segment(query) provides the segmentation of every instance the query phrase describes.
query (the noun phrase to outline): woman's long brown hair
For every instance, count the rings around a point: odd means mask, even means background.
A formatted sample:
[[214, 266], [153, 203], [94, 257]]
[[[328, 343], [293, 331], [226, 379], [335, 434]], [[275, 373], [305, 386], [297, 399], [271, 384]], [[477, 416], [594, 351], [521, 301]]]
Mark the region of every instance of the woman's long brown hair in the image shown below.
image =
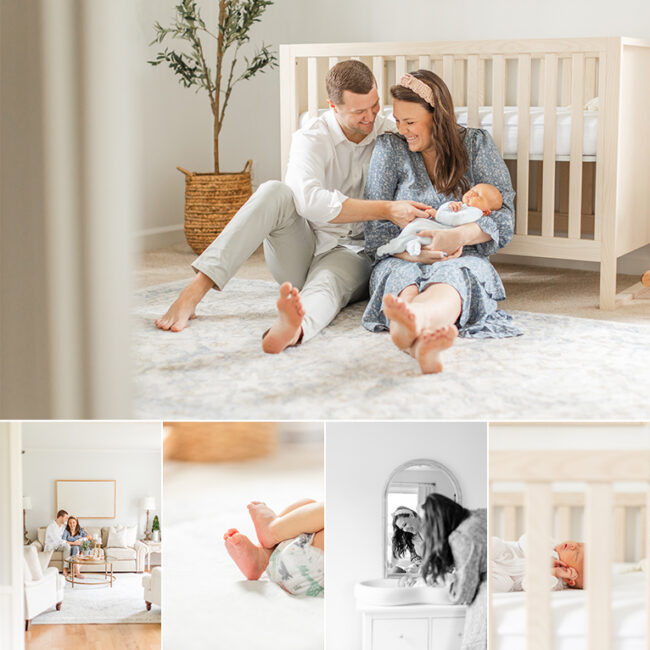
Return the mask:
[[458, 125], [456, 121], [452, 97], [445, 83], [438, 75], [428, 70], [418, 70], [410, 73], [430, 87], [433, 93], [435, 108], [409, 88], [398, 84], [391, 87], [390, 94], [395, 99], [419, 104], [426, 108], [433, 116], [432, 135], [437, 154], [434, 165], [432, 183], [437, 191], [460, 198], [471, 186], [465, 176], [469, 165], [467, 152], [463, 143], [466, 132], [465, 128]]
[[72, 516], [70, 516], [67, 523], [66, 528], [67, 532], [71, 535], [73, 535], [73, 534], [70, 527], [70, 521], [72, 520], [76, 521], [76, 529], [74, 535], [76, 535], [80, 533], [81, 527], [79, 521], [76, 517]]

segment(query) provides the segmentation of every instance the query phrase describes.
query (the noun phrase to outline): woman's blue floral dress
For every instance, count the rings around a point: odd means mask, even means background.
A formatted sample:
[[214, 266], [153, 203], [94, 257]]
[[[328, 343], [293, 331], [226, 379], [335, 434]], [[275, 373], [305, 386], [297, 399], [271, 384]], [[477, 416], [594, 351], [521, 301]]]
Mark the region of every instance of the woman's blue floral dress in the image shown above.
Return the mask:
[[[370, 221], [365, 223], [365, 250], [374, 262], [370, 283], [370, 299], [361, 322], [370, 331], [388, 330], [389, 322], [382, 310], [383, 297], [387, 294], [398, 295], [407, 285], [416, 284], [421, 291], [432, 283], [444, 283], [453, 286], [460, 294], [462, 301], [462, 311], [456, 324], [462, 337], [495, 338], [516, 336], [522, 333], [512, 322], [512, 317], [505, 312], [497, 309], [497, 301], [505, 299], [505, 291], [499, 275], [489, 261], [489, 256], [512, 240], [514, 221], [514, 193], [507, 168], [492, 138], [485, 130], [470, 128], [465, 130], [464, 143], [468, 152], [469, 166], [466, 175], [471, 187], [481, 182], [495, 185], [502, 193], [503, 207], [487, 216], [481, 217], [477, 223], [483, 231], [491, 236], [491, 240], [477, 245], [465, 246], [461, 257], [428, 264], [410, 262], [394, 257], [376, 258], [376, 249], [399, 234], [400, 228], [388, 221]], [[394, 134], [386, 134], [378, 137], [370, 164], [364, 198], [376, 200], [416, 200], [436, 208], [445, 202], [459, 198], [438, 193], [432, 185], [420, 152], [410, 152], [404, 139]]]

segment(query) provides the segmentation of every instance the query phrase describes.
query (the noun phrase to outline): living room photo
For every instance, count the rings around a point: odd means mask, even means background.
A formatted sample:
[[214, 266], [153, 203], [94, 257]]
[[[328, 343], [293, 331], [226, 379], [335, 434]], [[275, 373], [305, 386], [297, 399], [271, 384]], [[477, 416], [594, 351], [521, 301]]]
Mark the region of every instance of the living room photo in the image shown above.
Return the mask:
[[[145, 422], [47, 422], [2, 423], [9, 431], [0, 436], [0, 445], [9, 446], [10, 471], [5, 474], [11, 483], [0, 486], [0, 495], [4, 498], [8, 490], [13, 496], [11, 503], [22, 505], [22, 513], [13, 508], [10, 514], [11, 525], [3, 529], [3, 537], [10, 533], [12, 552], [5, 570], [9, 572], [11, 588], [24, 591], [24, 647], [30, 650], [67, 647], [130, 648], [138, 650], [155, 650], [161, 647], [162, 542], [161, 463], [161, 424]], [[15, 640], [8, 647], [20, 647]]]

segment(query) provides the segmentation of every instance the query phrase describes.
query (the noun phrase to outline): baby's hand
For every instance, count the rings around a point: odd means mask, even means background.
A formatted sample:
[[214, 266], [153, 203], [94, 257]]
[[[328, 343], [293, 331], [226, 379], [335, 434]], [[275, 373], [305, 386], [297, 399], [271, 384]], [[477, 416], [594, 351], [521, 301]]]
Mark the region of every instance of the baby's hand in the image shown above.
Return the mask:
[[459, 201], [454, 201], [456, 202], [451, 202], [449, 203], [449, 207], [453, 212], [457, 212], [461, 210], [463, 203]]
[[426, 210], [425, 211], [429, 217], [429, 218], [434, 219], [435, 219], [437, 211], [437, 210], [433, 208], [430, 208]]
[[554, 576], [561, 579], [565, 581], [577, 580], [578, 576], [577, 570], [575, 568], [566, 566], [555, 566], [552, 571]]

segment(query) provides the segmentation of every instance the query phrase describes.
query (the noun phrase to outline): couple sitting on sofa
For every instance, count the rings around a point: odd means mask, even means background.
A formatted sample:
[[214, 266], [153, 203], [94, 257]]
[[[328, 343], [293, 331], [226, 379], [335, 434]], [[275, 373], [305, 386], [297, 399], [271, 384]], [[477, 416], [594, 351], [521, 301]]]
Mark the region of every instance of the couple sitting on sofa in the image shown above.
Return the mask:
[[[66, 563], [70, 557], [78, 554], [84, 539], [92, 541], [92, 537], [81, 527], [77, 518], [73, 516], [69, 516], [65, 510], [59, 510], [55, 519], [48, 525], [46, 530], [44, 550], [54, 552], [60, 550], [63, 552], [63, 572], [66, 576], [68, 571]], [[76, 578], [84, 579], [80, 571], [79, 565], [73, 565]]]

